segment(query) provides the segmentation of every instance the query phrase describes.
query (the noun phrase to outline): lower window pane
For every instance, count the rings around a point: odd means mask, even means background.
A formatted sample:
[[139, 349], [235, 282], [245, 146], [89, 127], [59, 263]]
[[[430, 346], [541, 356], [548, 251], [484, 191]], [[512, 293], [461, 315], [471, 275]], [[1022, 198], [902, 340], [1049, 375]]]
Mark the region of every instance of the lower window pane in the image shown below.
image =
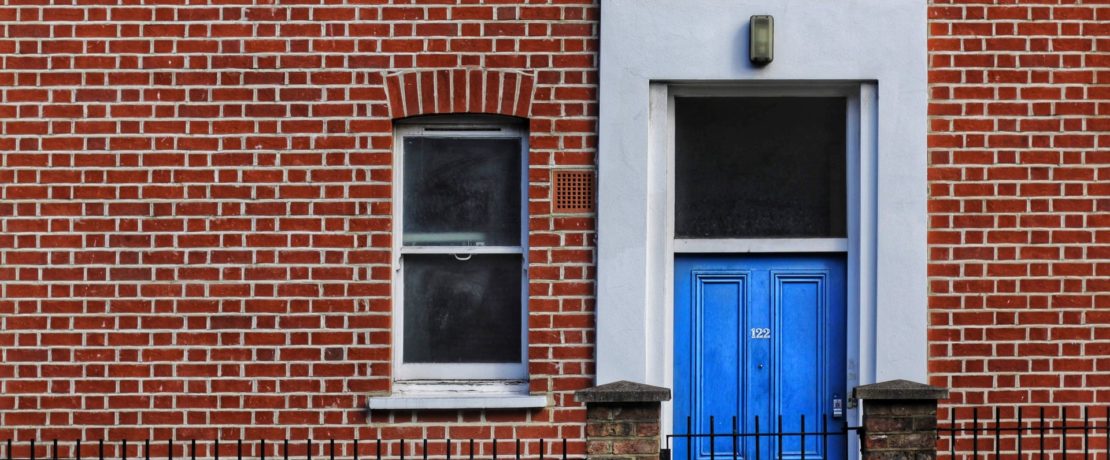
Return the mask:
[[495, 254], [459, 256], [447, 255], [411, 255], [404, 255], [404, 304], [403, 359], [405, 363], [519, 363], [521, 359], [521, 309], [522, 256], [517, 254]]

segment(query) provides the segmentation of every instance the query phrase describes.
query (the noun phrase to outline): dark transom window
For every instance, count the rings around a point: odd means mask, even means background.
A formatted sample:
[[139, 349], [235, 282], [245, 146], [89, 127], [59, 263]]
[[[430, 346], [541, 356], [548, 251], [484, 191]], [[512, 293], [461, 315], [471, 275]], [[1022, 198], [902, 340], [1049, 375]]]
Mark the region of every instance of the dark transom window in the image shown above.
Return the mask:
[[838, 238], [846, 236], [846, 99], [838, 97], [680, 97], [675, 100], [675, 164], [676, 168], [675, 233], [676, 238]]

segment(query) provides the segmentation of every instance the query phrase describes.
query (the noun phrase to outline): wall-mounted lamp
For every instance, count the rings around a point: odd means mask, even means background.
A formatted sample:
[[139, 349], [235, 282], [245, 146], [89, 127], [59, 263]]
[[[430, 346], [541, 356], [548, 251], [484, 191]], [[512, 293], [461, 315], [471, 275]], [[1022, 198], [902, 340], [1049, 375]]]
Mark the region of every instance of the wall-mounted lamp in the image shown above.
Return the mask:
[[766, 65], [773, 60], [774, 52], [774, 18], [770, 15], [754, 15], [750, 17], [750, 45], [749, 54], [750, 62], [755, 65], [760, 66]]

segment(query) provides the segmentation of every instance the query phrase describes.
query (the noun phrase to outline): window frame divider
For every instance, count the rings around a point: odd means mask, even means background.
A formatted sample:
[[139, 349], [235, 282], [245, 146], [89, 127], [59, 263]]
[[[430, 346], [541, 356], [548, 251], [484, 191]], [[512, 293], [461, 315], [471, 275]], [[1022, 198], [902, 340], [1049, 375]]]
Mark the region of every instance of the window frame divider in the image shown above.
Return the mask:
[[397, 251], [402, 255], [407, 254], [522, 254], [526, 251], [523, 246], [444, 246], [404, 246]]

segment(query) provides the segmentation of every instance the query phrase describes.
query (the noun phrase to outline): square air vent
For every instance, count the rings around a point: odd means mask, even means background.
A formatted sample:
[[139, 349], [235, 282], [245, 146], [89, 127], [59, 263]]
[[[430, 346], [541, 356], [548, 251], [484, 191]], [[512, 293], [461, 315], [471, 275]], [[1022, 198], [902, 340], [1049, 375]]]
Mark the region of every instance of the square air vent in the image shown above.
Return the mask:
[[595, 173], [590, 170], [555, 170], [552, 174], [553, 198], [553, 213], [588, 213], [594, 211], [595, 193]]

